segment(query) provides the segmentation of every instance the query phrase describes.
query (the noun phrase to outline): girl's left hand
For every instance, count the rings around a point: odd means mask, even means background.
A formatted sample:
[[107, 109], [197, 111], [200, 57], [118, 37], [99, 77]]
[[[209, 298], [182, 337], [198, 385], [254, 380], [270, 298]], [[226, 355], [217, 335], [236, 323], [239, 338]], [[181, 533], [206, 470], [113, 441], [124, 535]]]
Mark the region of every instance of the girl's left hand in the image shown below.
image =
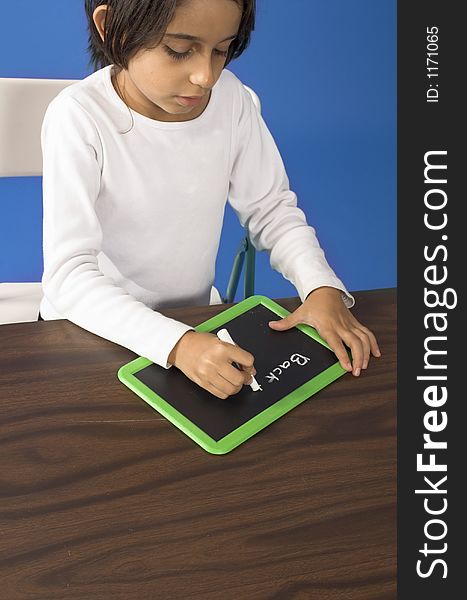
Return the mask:
[[[307, 324], [314, 327], [335, 353], [342, 367], [348, 371], [352, 371], [354, 376], [359, 376], [362, 369], [367, 369], [370, 353], [377, 358], [381, 355], [375, 335], [367, 328], [358, 322], [343, 302], [341, 290], [328, 287], [321, 287], [311, 292], [301, 306], [288, 316], [278, 321], [270, 321], [269, 326], [276, 331], [283, 331], [289, 329], [298, 324]], [[350, 362], [344, 344], [352, 351], [353, 367]]]

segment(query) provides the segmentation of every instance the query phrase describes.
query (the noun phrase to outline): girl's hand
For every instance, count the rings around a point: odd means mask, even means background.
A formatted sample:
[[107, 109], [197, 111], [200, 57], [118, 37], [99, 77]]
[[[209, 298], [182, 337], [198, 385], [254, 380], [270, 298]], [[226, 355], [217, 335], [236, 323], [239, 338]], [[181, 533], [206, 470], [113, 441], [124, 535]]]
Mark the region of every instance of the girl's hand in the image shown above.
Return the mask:
[[[248, 352], [238, 346], [223, 342], [214, 334], [202, 332], [189, 331], [182, 336], [169, 355], [168, 362], [175, 366], [180, 370], [191, 380], [218, 398], [225, 399], [239, 392], [244, 385], [249, 385], [252, 381], [252, 377], [257, 373], [253, 365], [254, 357]], [[243, 370], [238, 370], [231, 363], [236, 362]]]
[[[376, 357], [380, 357], [381, 353], [374, 335], [369, 329], [360, 324], [343, 302], [341, 296], [341, 291], [334, 288], [322, 287], [311, 292], [302, 305], [287, 317], [278, 321], [271, 321], [269, 324], [272, 329], [279, 331], [284, 331], [298, 324], [307, 324], [314, 327], [335, 353], [342, 367], [348, 371], [352, 371], [353, 375], [359, 376], [362, 369], [367, 369], [370, 353]], [[351, 349], [353, 363], [352, 367], [344, 344]]]

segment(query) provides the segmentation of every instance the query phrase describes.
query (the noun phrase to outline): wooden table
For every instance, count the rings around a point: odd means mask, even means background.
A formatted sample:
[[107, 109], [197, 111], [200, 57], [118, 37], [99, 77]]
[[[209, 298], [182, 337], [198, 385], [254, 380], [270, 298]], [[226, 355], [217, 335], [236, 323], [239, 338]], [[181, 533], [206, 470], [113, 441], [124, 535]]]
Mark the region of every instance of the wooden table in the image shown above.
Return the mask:
[[[394, 599], [396, 594], [396, 290], [389, 289], [356, 293], [355, 316], [376, 332], [384, 357], [370, 361], [370, 368], [359, 378], [346, 375], [225, 456], [208, 454], [116, 380], [117, 369], [135, 355], [63, 320], [0, 326], [0, 597], [5, 600], [28, 599], [54, 600], [83, 599], [139, 600], [302, 599]], [[222, 310], [223, 306], [163, 311], [167, 315], [195, 325]], [[298, 298], [277, 301], [291, 311], [299, 305]]]

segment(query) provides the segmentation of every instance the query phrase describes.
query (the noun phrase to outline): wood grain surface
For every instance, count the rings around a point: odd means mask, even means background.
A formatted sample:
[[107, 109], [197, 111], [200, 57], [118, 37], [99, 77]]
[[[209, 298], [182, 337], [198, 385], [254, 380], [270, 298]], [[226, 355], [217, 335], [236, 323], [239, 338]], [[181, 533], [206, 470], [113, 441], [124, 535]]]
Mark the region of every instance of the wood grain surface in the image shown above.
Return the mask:
[[[387, 600], [396, 598], [396, 290], [387, 289], [356, 293], [355, 315], [377, 334], [383, 356], [373, 360], [359, 379], [347, 374], [225, 456], [209, 455], [118, 381], [117, 368], [135, 357], [134, 353], [95, 336], [64, 320], [0, 326], [0, 596], [1, 600], [136, 599], [186, 599]], [[163, 311], [169, 316], [196, 325], [226, 306]], [[291, 311], [300, 304], [297, 299], [276, 300]]]

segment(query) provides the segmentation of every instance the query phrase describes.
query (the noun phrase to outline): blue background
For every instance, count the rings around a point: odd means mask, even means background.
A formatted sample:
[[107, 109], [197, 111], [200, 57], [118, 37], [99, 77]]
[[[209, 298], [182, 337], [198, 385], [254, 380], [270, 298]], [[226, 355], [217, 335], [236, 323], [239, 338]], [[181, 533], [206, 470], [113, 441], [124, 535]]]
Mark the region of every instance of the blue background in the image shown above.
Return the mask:
[[[275, 139], [284, 161], [292, 189], [297, 193], [300, 206], [315, 229], [328, 261], [351, 291], [396, 286], [396, 0], [258, 0], [257, 22], [250, 46], [245, 54], [227, 67], [257, 92], [262, 102], [262, 114]], [[87, 35], [83, 0], [16, 0], [2, 5], [2, 35], [0, 39], [0, 77], [82, 78], [91, 72], [86, 51]], [[0, 281], [38, 281], [42, 273], [41, 178], [0, 179], [1, 220], [0, 225]], [[217, 265], [216, 286], [225, 291], [235, 251], [243, 231], [230, 207], [227, 211]], [[273, 297], [296, 296], [295, 288], [270, 268], [268, 254], [259, 253], [256, 262], [256, 292]]]

